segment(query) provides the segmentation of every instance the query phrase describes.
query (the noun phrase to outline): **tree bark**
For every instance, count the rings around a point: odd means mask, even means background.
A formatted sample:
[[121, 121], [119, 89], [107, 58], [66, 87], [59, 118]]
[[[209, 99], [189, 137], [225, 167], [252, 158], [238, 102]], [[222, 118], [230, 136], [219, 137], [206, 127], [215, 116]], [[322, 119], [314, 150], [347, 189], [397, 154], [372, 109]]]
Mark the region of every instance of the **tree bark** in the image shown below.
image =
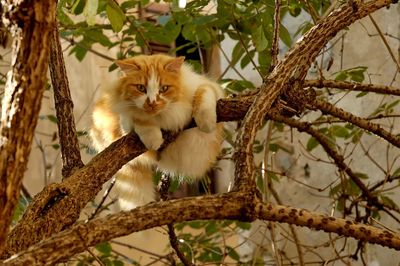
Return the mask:
[[73, 109], [73, 103], [70, 92], [65, 66], [62, 48], [60, 43], [58, 27], [55, 26], [51, 36], [50, 62], [49, 62], [52, 84], [54, 92], [55, 106], [57, 118], [58, 133], [59, 137], [62, 156], [63, 167], [62, 168], [62, 174], [63, 178], [67, 177], [75, 170], [80, 168], [84, 165], [81, 159], [78, 137], [77, 138]]
[[75, 254], [85, 251], [89, 247], [101, 242], [132, 233], [167, 224], [199, 219], [206, 220], [213, 219], [230, 219], [250, 222], [258, 219], [293, 224], [327, 232], [348, 236], [364, 241], [400, 250], [400, 235], [372, 226], [358, 223], [345, 219], [337, 218], [306, 210], [268, 203], [263, 203], [259, 194], [253, 190], [245, 192], [233, 192], [224, 194], [180, 199], [167, 201], [161, 201], [137, 208], [128, 212], [123, 212], [92, 220], [86, 223], [79, 223], [71, 228], [43, 241], [12, 258], [3, 262], [6, 266], [35, 265], [52, 265], [68, 258]]
[[2, 106], [2, 112], [0, 128], [0, 242], [0, 252], [2, 251], [14, 209], [18, 202], [20, 188], [31, 148], [31, 144], [39, 113], [43, 93], [45, 89], [48, 60], [50, 34], [55, 20], [55, 1], [44, 0], [40, 1], [16, 1], [4, 0], [1, 2], [3, 10], [2, 20], [13, 36], [12, 57], [11, 61], [12, 67], [8, 74]]

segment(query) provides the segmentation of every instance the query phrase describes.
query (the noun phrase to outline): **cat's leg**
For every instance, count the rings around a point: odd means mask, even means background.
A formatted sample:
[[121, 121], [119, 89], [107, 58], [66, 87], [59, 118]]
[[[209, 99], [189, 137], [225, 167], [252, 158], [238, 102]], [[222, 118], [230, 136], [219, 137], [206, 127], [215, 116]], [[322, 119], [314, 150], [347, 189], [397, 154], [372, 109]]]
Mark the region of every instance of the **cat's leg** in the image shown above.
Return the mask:
[[141, 140], [148, 150], [158, 150], [162, 144], [164, 140], [163, 141], [162, 133], [159, 127], [155, 126], [141, 126], [135, 125], [135, 131], [138, 135]]
[[216, 103], [218, 99], [215, 90], [211, 85], [206, 84], [198, 87], [194, 95], [193, 100], [193, 116], [198, 127], [202, 131], [208, 133], [214, 131], [216, 127], [217, 116], [216, 113]]
[[133, 130], [137, 133], [139, 137], [148, 150], [156, 150], [160, 147], [163, 142], [162, 133], [160, 127], [145, 123], [142, 121], [136, 120], [134, 123], [132, 118], [128, 116], [121, 114], [120, 117], [120, 125], [122, 129], [123, 134], [127, 134]]
[[223, 124], [217, 124], [215, 130], [211, 133], [206, 133], [197, 128], [188, 129], [181, 132], [174, 142], [170, 143], [166, 148], [161, 151], [157, 165], [160, 170], [170, 173], [174, 175], [178, 174], [184, 176], [188, 176], [194, 178], [199, 178], [204, 176], [208, 170], [210, 170], [216, 161], [220, 150], [223, 137]]
[[153, 158], [155, 155], [150, 152], [146, 152], [133, 160], [124, 166], [117, 172], [116, 177], [115, 189], [118, 196], [118, 200], [121, 210], [129, 210], [135, 208], [135, 207], [144, 205], [155, 200], [155, 191], [152, 179], [153, 172], [152, 168]]

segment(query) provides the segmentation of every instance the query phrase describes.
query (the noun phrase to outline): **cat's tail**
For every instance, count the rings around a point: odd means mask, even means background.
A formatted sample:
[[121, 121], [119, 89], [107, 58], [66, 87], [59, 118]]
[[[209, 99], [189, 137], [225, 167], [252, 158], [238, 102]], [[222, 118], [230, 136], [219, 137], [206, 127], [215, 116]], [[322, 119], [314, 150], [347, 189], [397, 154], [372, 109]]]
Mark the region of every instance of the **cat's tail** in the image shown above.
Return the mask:
[[116, 179], [115, 188], [118, 195], [118, 199], [121, 210], [129, 210], [146, 204], [155, 200], [155, 192], [152, 179], [153, 173], [151, 156], [147, 152], [136, 158], [121, 168], [116, 175]]

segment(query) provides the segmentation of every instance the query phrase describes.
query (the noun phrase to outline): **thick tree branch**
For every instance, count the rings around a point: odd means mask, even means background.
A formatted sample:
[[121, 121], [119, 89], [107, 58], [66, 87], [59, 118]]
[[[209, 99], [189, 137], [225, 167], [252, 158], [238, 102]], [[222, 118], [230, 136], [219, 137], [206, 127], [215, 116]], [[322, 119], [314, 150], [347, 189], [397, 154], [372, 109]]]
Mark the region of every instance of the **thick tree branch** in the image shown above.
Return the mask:
[[135, 134], [129, 134], [116, 141], [107, 148], [92, 159], [88, 164], [76, 171], [62, 183], [46, 186], [43, 191], [37, 194], [25, 212], [21, 220], [10, 234], [7, 240], [7, 247], [4, 253], [1, 257], [5, 258], [12, 254], [25, 249], [31, 245], [38, 242], [43, 239], [72, 225], [79, 217], [81, 211], [86, 204], [95, 197], [98, 192], [102, 189], [102, 185], [110, 179], [121, 167], [132, 159], [146, 151], [144, 146]]
[[75, 170], [80, 168], [84, 165], [81, 159], [79, 147], [79, 142], [77, 137], [73, 109], [73, 103], [71, 97], [63, 55], [61, 44], [60, 44], [58, 27], [55, 25], [51, 38], [50, 62], [49, 62], [51, 78], [54, 92], [55, 106], [58, 123], [57, 123], [60, 142], [63, 166], [62, 171], [62, 175], [64, 178], [70, 175]]
[[385, 94], [390, 95], [395, 95], [400, 96], [400, 89], [395, 87], [387, 86], [372, 84], [364, 84], [344, 81], [328, 80], [305, 80], [302, 87], [308, 87], [325, 88], [323, 87], [342, 89], [347, 90], [367, 92], [372, 92]]
[[253, 221], [257, 219], [287, 223], [351, 237], [364, 241], [400, 250], [400, 235], [368, 225], [355, 223], [349, 220], [332, 217], [315, 212], [268, 203], [262, 203], [259, 196], [253, 193], [234, 192], [226, 194], [189, 198], [152, 203], [128, 212], [123, 212], [92, 220], [86, 223], [77, 224], [71, 228], [43, 241], [3, 263], [6, 265], [53, 265], [57, 262], [68, 258], [77, 253], [82, 252], [88, 247], [100, 242], [157, 226], [197, 219], [234, 219], [244, 221]]
[[2, 252], [14, 209], [18, 201], [23, 176], [26, 169], [27, 161], [31, 148], [32, 139], [37, 122], [43, 93], [45, 88], [50, 36], [55, 17], [55, 1], [9, 1], [3, 0], [1, 3], [3, 10], [2, 20], [13, 35], [12, 61], [12, 68], [8, 74], [2, 106], [2, 112], [0, 130], [0, 254]]

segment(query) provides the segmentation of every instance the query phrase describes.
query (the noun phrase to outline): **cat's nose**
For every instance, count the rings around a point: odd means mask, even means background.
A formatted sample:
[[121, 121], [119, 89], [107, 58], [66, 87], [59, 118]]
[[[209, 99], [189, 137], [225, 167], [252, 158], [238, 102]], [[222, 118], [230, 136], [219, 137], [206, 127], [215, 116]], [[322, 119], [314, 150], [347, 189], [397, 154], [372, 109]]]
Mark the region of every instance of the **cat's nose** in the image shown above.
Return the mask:
[[148, 97], [146, 100], [146, 104], [151, 107], [153, 107], [157, 105], [157, 104], [156, 100], [151, 101]]

